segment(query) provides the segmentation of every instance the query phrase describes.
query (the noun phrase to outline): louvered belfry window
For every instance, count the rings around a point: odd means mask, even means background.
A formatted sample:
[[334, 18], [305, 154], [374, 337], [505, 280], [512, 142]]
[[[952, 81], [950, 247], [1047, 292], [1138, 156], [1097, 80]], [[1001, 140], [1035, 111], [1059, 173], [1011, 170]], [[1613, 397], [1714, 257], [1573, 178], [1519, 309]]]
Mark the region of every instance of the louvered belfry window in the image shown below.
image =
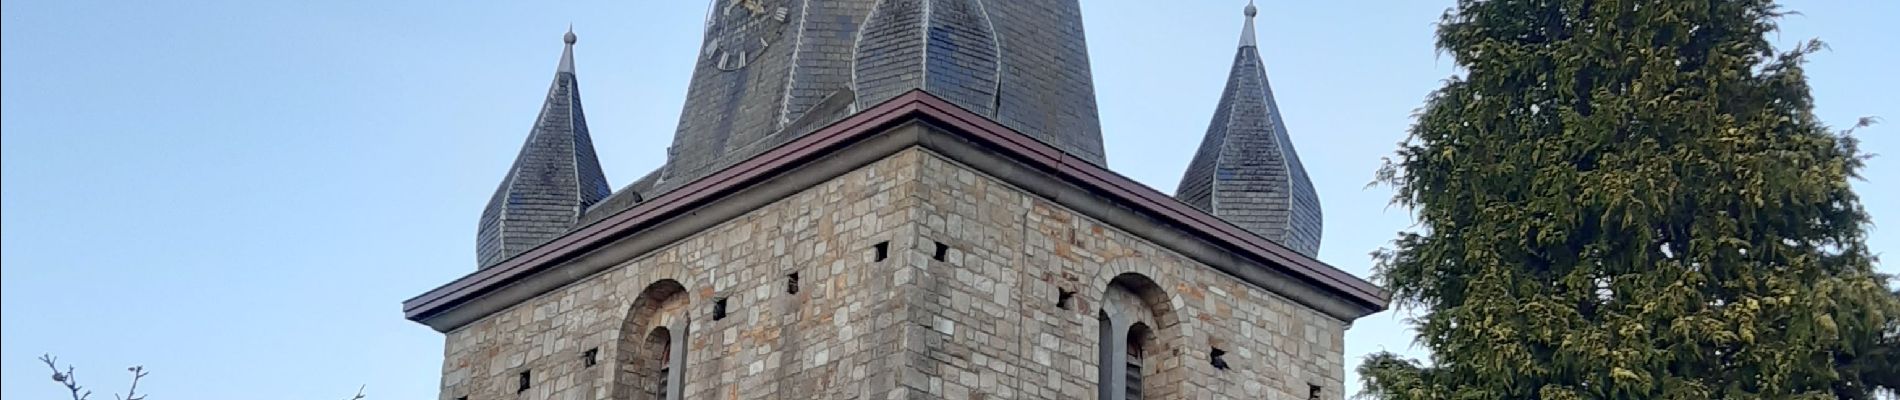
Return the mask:
[[1142, 400], [1143, 352], [1141, 338], [1131, 332], [1130, 341], [1127, 345], [1126, 384], [1125, 391], [1127, 400]]
[[669, 344], [660, 354], [659, 360], [660, 366], [658, 373], [656, 386], [659, 400], [666, 400], [668, 395], [671, 365], [670, 353], [671, 347]]
[[680, 360], [675, 360], [672, 353], [674, 349], [672, 332], [665, 327], [656, 328], [647, 336], [637, 369], [642, 387], [635, 393], [646, 393], [632, 395], [625, 398], [634, 399], [649, 398], [663, 400], [669, 399], [670, 386], [682, 384], [671, 380], [671, 372], [681, 367], [674, 364]]

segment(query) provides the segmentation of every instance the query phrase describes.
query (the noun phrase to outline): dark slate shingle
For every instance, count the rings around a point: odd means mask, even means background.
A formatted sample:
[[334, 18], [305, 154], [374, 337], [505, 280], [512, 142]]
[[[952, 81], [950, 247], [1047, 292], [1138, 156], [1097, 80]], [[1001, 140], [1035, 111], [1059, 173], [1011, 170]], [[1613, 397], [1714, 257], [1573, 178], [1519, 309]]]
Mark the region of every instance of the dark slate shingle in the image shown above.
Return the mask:
[[484, 210], [478, 227], [477, 248], [478, 267], [486, 268], [535, 247], [568, 231], [584, 210], [607, 197], [611, 191], [601, 170], [586, 123], [572, 60], [572, 47], [576, 37], [570, 32], [565, 36], [566, 46], [544, 104], [520, 152]]
[[1253, 36], [1254, 6], [1248, 5], [1246, 25], [1223, 93], [1203, 141], [1177, 189], [1176, 197], [1189, 204], [1310, 257], [1316, 257], [1320, 245], [1323, 220], [1318, 196], [1293, 146], [1275, 99]]

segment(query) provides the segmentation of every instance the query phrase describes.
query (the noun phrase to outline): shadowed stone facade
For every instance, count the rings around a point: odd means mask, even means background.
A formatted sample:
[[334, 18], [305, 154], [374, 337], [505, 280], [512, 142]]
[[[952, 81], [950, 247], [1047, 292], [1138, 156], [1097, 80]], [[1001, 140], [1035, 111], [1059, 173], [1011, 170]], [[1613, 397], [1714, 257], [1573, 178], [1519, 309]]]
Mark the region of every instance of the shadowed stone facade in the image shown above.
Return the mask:
[[597, 399], [1091, 399], [1343, 398], [1343, 333], [1353, 320], [1384, 308], [1385, 295], [1375, 287], [1088, 163], [1073, 161], [1055, 149], [930, 95], [912, 92], [734, 167], [642, 204], [404, 303], [409, 318], [446, 333], [441, 399]]
[[[669, 245], [448, 332], [441, 398], [618, 399], [653, 398], [615, 380], [635, 379], [623, 371], [641, 357], [638, 343], [652, 324], [627, 322], [655, 320], [662, 326], [689, 320], [683, 399], [990, 398], [1039, 399], [1095, 399], [1099, 313], [1117, 276], [1141, 276], [1159, 308], [1150, 375], [1144, 381], [1147, 398], [1305, 398], [1316, 384], [1325, 399], [1343, 399], [1342, 335], [1347, 322], [1304, 306], [933, 153], [916, 148], [881, 160]], [[657, 288], [677, 284], [684, 290], [665, 307], [638, 306]], [[1209, 350], [1225, 349], [1231, 370], [1210, 367]], [[721, 297], [729, 302], [728, 317], [714, 321], [709, 304]], [[612, 362], [586, 367], [580, 357], [591, 348]], [[534, 372], [529, 392], [517, 393], [517, 376], [526, 369]], [[1077, 292], [1068, 310], [1056, 305], [1060, 290]], [[787, 294], [787, 275], [799, 273], [799, 293]], [[877, 261], [874, 245], [889, 242], [888, 258]], [[943, 262], [933, 258], [936, 242], [948, 246]]]
[[1320, 246], [1323, 221], [1318, 196], [1294, 148], [1271, 88], [1255, 39], [1253, 20], [1257, 10], [1250, 4], [1246, 10], [1247, 18], [1227, 83], [1202, 143], [1186, 171], [1176, 193], [1181, 200], [1267, 238], [1284, 244], [1310, 257], [1316, 257]]
[[571, 31], [563, 37], [566, 43], [555, 76], [539, 114], [520, 152], [482, 213], [477, 234], [477, 261], [479, 267], [487, 267], [566, 233], [588, 207], [608, 197], [610, 190], [595, 154], [582, 106], [572, 54], [576, 36]]

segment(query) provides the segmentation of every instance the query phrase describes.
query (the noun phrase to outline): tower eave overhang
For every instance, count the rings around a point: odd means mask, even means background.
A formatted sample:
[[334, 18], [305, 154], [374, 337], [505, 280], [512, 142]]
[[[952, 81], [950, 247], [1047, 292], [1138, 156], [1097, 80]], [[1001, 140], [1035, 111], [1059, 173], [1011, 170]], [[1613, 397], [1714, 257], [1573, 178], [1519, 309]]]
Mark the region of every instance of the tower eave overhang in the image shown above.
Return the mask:
[[403, 302], [404, 317], [446, 332], [517, 303], [584, 278], [763, 205], [908, 148], [921, 147], [1031, 191], [1040, 196], [1181, 253], [1238, 278], [1347, 322], [1387, 309], [1390, 294], [1370, 282], [1247, 231], [1167, 195], [924, 92], [912, 91], [860, 112], [831, 125], [566, 234], [494, 266], [469, 274]]

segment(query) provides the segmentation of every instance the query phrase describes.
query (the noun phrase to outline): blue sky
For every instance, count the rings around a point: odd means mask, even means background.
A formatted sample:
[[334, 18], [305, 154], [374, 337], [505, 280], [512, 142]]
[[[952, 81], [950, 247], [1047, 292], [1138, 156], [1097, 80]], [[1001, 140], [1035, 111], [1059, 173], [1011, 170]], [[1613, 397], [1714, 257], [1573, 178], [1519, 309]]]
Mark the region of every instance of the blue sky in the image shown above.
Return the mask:
[[[578, 73], [596, 145], [611, 183], [617, 188], [659, 164], [674, 128], [695, 52], [705, 3], [697, 1], [582, 2], [198, 1], [39, 1], [0, 2], [0, 133], [0, 208], [0, 398], [45, 398], [64, 395], [33, 358], [48, 351], [82, 367], [81, 377], [101, 393], [121, 389], [124, 366], [144, 363], [153, 373], [141, 387], [158, 399], [345, 398], [364, 384], [374, 399], [432, 399], [440, 379], [440, 334], [401, 318], [399, 301], [472, 271], [475, 220], [528, 130], [551, 78], [567, 23], [576, 25]], [[1371, 253], [1411, 223], [1405, 210], [1388, 208], [1389, 188], [1367, 186], [1382, 157], [1391, 154], [1425, 95], [1455, 70], [1431, 48], [1433, 25], [1450, 0], [1387, 2], [1262, 2], [1259, 40], [1288, 125], [1324, 203], [1327, 225], [1321, 259], [1365, 277]], [[1244, 1], [1089, 0], [1085, 19], [1111, 168], [1170, 192], [1207, 124], [1234, 50]], [[1841, 127], [1870, 114], [1894, 121], [1862, 132], [1866, 151], [1878, 153], [1856, 185], [1878, 223], [1900, 221], [1900, 100], [1900, 83], [1890, 69], [1900, 61], [1899, 1], [1789, 1], [1802, 15], [1785, 19], [1779, 44], [1819, 37], [1833, 45], [1809, 66], [1821, 117]], [[1366, 352], [1386, 349], [1417, 354], [1397, 312], [1362, 319], [1348, 334], [1348, 370]], [[1900, 234], [1876, 226], [1870, 242], [1876, 251], [1900, 250]]]

